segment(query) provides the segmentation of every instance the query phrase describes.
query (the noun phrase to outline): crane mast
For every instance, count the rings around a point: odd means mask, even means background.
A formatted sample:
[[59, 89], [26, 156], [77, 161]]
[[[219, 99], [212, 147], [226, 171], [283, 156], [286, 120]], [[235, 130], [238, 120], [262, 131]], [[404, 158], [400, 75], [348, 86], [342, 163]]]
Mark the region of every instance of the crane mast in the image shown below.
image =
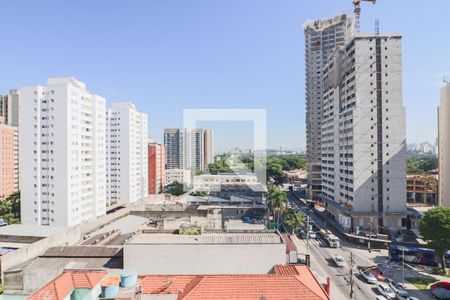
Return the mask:
[[374, 4], [376, 3], [376, 0], [353, 0], [354, 7], [355, 21], [355, 27], [356, 33], [358, 33], [360, 29], [360, 24], [361, 6], [361, 2], [370, 2]]

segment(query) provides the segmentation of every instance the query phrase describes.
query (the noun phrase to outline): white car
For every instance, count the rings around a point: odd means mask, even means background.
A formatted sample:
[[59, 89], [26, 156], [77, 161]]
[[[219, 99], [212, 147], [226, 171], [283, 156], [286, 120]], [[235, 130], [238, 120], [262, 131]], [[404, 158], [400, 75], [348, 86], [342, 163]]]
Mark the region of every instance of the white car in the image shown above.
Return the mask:
[[315, 232], [313, 231], [309, 231], [309, 238], [312, 239], [316, 239], [316, 237], [317, 237]]
[[384, 283], [378, 283], [377, 285], [377, 289], [380, 294], [388, 299], [395, 299], [396, 297], [396, 295], [394, 291], [390, 288], [388, 284]]
[[376, 300], [388, 300], [383, 296], [378, 295], [377, 297], [376, 295]]
[[344, 257], [339, 255], [337, 255], [334, 257], [334, 261], [338, 268], [339, 267], [345, 267], [346, 263]]

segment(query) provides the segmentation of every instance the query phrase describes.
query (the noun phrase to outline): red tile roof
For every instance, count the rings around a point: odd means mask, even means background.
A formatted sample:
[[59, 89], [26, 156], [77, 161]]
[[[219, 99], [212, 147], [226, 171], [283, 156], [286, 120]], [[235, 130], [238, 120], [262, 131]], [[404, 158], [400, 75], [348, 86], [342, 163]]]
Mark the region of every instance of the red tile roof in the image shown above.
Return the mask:
[[60, 275], [50, 282], [35, 292], [30, 296], [26, 299], [37, 300], [57, 300], [62, 299], [70, 294], [74, 289], [79, 288], [86, 288], [91, 289], [98, 285], [101, 280], [106, 276], [105, 272], [99, 271], [65, 271]]
[[326, 292], [322, 285], [312, 273], [310, 269], [305, 265], [276, 265], [274, 268], [275, 274], [287, 276], [291, 275], [292, 276], [298, 275], [298, 280], [302, 282], [306, 286], [310, 288], [315, 293], [319, 295], [323, 295], [327, 296]]
[[275, 274], [253, 275], [148, 275], [139, 277], [139, 282], [140, 288], [143, 294], [177, 294], [179, 300], [222, 299], [267, 299], [265, 300], [275, 299], [330, 300], [320, 284], [311, 273], [307, 267], [283, 266], [276, 266], [275, 269], [279, 271]]

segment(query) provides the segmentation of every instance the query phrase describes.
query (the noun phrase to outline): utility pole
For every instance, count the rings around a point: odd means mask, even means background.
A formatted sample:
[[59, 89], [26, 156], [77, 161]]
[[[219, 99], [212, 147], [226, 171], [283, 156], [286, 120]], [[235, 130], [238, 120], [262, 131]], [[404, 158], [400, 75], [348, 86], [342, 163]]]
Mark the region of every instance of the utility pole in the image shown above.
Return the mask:
[[373, 218], [371, 218], [369, 224], [370, 225], [369, 229], [369, 233], [368, 248], [368, 252], [371, 253], [371, 242], [372, 230], [373, 222]]
[[350, 299], [353, 299], [353, 293], [354, 295], [353, 286], [354, 282], [353, 273], [353, 269], [354, 263], [353, 258], [353, 254], [354, 253], [350, 252], [350, 296], [349, 294]]
[[405, 253], [405, 249], [406, 248], [402, 247], [402, 284], [404, 288], [405, 284], [405, 256], [404, 251]]
[[309, 215], [306, 215], [306, 229], [307, 237], [307, 254], [305, 256], [305, 262], [308, 267], [310, 267], [310, 260], [309, 247], [310, 229], [310, 219]]

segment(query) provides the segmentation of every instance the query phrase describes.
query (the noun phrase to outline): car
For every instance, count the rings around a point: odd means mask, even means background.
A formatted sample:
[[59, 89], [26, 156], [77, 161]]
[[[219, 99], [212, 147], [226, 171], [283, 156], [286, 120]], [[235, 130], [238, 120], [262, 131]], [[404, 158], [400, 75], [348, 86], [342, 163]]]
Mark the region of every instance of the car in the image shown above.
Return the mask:
[[310, 211], [310, 208], [305, 206], [301, 208], [304, 213], [305, 211], [305, 213]]
[[309, 232], [309, 238], [312, 239], [316, 239], [317, 236], [315, 232], [311, 230]]
[[396, 298], [396, 294], [395, 293], [390, 287], [388, 284], [383, 282], [384, 283], [378, 283], [377, 285], [377, 289], [380, 294], [388, 299], [394, 299]]
[[389, 285], [391, 288], [399, 298], [406, 298], [409, 296], [407, 291], [405, 290], [403, 285], [400, 283], [390, 280], [389, 281]]
[[430, 287], [431, 293], [436, 299], [443, 300], [450, 299], [450, 282], [443, 281], [432, 284]]
[[374, 284], [377, 283], [377, 279], [375, 277], [371, 272], [365, 271], [363, 272], [360, 273], [360, 274], [364, 281], [370, 284]]
[[406, 300], [420, 300], [420, 299], [416, 297], [412, 297], [410, 296], [405, 299]]
[[381, 281], [385, 281], [386, 279], [385, 275], [382, 272], [378, 267], [371, 267], [370, 269], [369, 267], [369, 272], [371, 272], [377, 280]]
[[335, 255], [334, 257], [334, 261], [338, 268], [339, 267], [345, 267], [346, 263], [344, 257], [339, 255]]
[[378, 295], [377, 297], [376, 295], [376, 300], [387, 300], [384, 296]]

